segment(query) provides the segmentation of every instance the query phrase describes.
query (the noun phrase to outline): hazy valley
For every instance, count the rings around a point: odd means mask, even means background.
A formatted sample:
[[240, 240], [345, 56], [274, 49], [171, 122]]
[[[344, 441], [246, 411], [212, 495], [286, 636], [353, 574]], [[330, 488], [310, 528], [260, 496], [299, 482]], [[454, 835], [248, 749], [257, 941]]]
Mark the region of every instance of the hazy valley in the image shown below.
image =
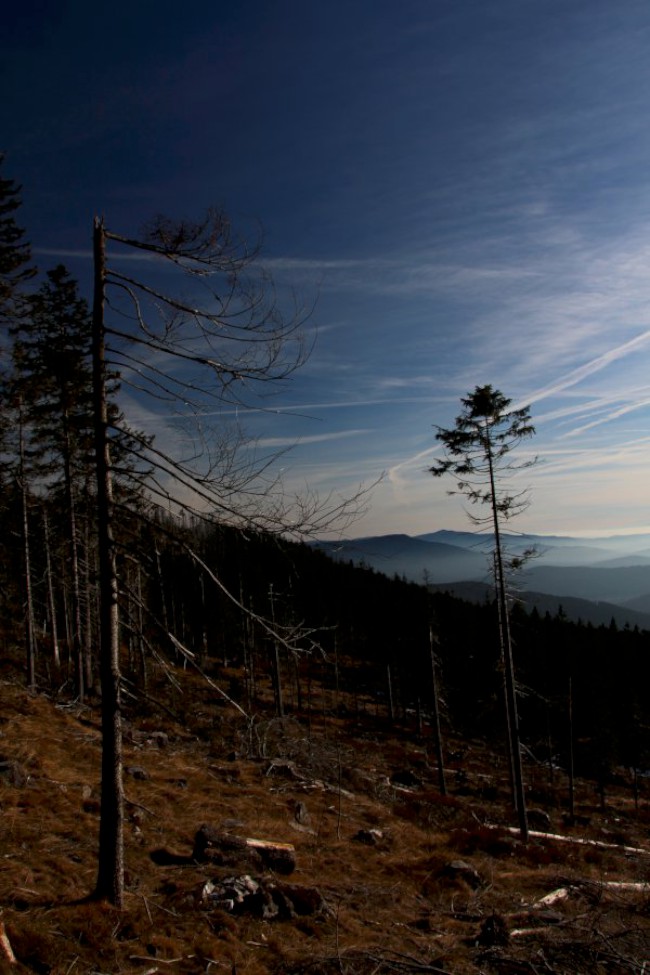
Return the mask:
[[[510, 574], [509, 592], [525, 608], [555, 614], [560, 606], [568, 618], [600, 625], [614, 618], [617, 624], [650, 628], [650, 534], [595, 538], [510, 534], [505, 537], [506, 553], [513, 558], [533, 550], [524, 566]], [[463, 598], [480, 602], [493, 597], [492, 538], [489, 534], [441, 530], [414, 537], [402, 534], [358, 538], [342, 541], [317, 543], [317, 547], [336, 559], [370, 567], [379, 572], [450, 591]]]

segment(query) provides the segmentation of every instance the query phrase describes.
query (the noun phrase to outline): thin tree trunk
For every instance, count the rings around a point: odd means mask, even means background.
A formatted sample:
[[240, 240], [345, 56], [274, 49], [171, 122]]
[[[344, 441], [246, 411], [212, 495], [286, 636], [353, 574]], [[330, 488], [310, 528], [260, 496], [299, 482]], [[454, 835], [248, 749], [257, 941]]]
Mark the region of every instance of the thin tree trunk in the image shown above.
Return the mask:
[[[157, 541], [154, 544], [156, 570], [158, 582], [161, 605], [161, 612], [163, 628], [166, 635], [170, 634], [170, 626], [168, 608], [162, 571], [162, 566], [160, 554], [160, 550]], [[176, 646], [170, 641], [172, 648], [172, 653], [175, 661], [178, 663], [179, 654]]]
[[572, 823], [575, 817], [575, 789], [574, 766], [574, 744], [573, 721], [573, 702], [572, 679], [570, 676], [569, 681], [568, 695], [569, 753], [569, 766], [568, 770], [569, 774], [569, 813]]
[[19, 475], [21, 494], [24, 566], [25, 608], [25, 641], [27, 684], [30, 689], [34, 689], [36, 684], [35, 669], [35, 634], [30, 543], [28, 492], [26, 480], [24, 432], [22, 412], [22, 402], [19, 406], [19, 458], [20, 468]]
[[113, 508], [106, 387], [104, 311], [105, 269], [105, 234], [103, 222], [96, 217], [94, 232], [93, 394], [94, 408], [100, 602], [100, 666], [102, 701], [102, 773], [98, 868], [95, 896], [122, 907], [124, 888], [124, 857], [123, 834], [124, 805], [119, 652], [118, 589], [115, 543], [113, 532]]
[[501, 601], [498, 597], [499, 588], [496, 550], [493, 554], [493, 565], [495, 592], [497, 596], [497, 608], [501, 661], [501, 673], [503, 684], [503, 698], [506, 734], [506, 745], [510, 788], [513, 807], [517, 809], [516, 777], [512, 744], [512, 732], [510, 708], [507, 686], [506, 668], [506, 654], [505, 650], [507, 638], [507, 632], [504, 627]]
[[389, 715], [390, 724], [393, 724], [395, 720], [395, 716], [393, 694], [392, 676], [390, 664], [387, 664], [386, 672]]
[[53, 575], [51, 564], [51, 552], [49, 526], [47, 511], [44, 505], [43, 512], [44, 548], [46, 564], [47, 590], [48, 596], [48, 608], [50, 620], [50, 628], [52, 648], [52, 661], [58, 672], [61, 664], [56, 611], [56, 603], [54, 591]]
[[433, 715], [435, 739], [436, 755], [438, 766], [438, 773], [439, 787], [441, 795], [445, 796], [447, 793], [444, 769], [444, 761], [442, 743], [441, 726], [439, 702], [439, 695], [437, 677], [437, 668], [434, 647], [435, 641], [433, 627], [430, 625], [429, 632], [430, 654], [432, 678], [433, 704]]
[[148, 685], [148, 674], [143, 632], [144, 634], [143, 601], [142, 574], [141, 562], [137, 562], [136, 567], [136, 607], [137, 627], [136, 640], [138, 652], [138, 657], [143, 690], [146, 692]]
[[84, 556], [82, 561], [83, 571], [82, 579], [84, 596], [82, 602], [85, 619], [85, 624], [83, 630], [83, 653], [86, 687], [90, 690], [93, 686], [93, 644], [94, 620], [93, 605], [95, 597], [95, 591], [91, 584], [91, 559], [94, 559], [95, 554], [90, 541], [90, 531], [88, 514], [84, 519]]
[[338, 718], [339, 712], [339, 695], [340, 693], [339, 676], [338, 641], [336, 633], [334, 636], [334, 662], [335, 684], [335, 714]]
[[[284, 718], [284, 706], [282, 686], [282, 679], [278, 641], [273, 639], [273, 671], [276, 711], [277, 716], [282, 719]], [[274, 631], [275, 629], [275, 618], [273, 588], [273, 584], [271, 584], [270, 589], [271, 617]]]
[[[200, 638], [200, 644], [198, 656], [200, 666], [204, 667], [208, 657], [207, 615], [205, 593], [205, 582], [203, 572], [199, 569], [199, 581], [201, 600]], [[240, 602], [242, 601], [240, 593]]]
[[77, 693], [79, 700], [83, 702], [87, 685], [87, 670], [84, 662], [82, 628], [79, 565], [76, 510], [72, 482], [72, 476], [70, 460], [71, 452], [70, 439], [66, 428], [65, 438], [66, 442], [65, 447], [64, 473], [65, 493], [68, 521], [68, 545], [70, 565], [72, 596], [72, 643], [74, 663], [77, 683]]
[[495, 541], [495, 554], [497, 578], [497, 595], [502, 626], [506, 689], [511, 749], [515, 786], [516, 808], [522, 841], [528, 842], [528, 827], [521, 758], [518, 713], [511, 639], [507, 604], [499, 521], [496, 499], [496, 489], [489, 427], [486, 420], [486, 449], [488, 459], [492, 510]]

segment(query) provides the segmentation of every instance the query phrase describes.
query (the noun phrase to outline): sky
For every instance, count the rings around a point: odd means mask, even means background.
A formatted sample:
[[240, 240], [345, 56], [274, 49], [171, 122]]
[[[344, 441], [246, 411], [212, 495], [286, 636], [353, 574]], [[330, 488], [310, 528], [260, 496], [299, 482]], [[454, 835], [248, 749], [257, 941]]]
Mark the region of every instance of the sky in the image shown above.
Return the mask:
[[526, 532], [572, 535], [623, 534], [650, 530], [650, 6], [646, 0], [383, 0], [281, 0], [83, 3], [78, 0], [25, 0], [4, 12], [0, 44], [0, 148], [6, 152], [4, 175], [22, 183], [21, 219], [41, 270], [63, 261], [89, 296], [91, 229], [97, 212], [115, 232], [132, 235], [155, 213], [198, 218], [210, 205], [223, 205], [237, 225], [263, 227], [263, 260], [283, 294], [291, 287], [314, 309], [305, 327], [314, 346], [308, 362], [274, 398], [272, 412], [250, 412], [246, 427], [267, 449], [293, 447], [280, 458], [287, 489], [352, 494], [360, 483], [375, 485], [364, 515], [347, 532], [356, 536], [468, 528], [466, 508], [426, 471], [439, 455], [435, 428], [451, 426], [467, 393], [489, 382], [520, 407], [529, 404], [537, 434], [519, 450], [519, 459], [540, 458], [515, 485], [530, 488], [530, 505], [511, 527]]

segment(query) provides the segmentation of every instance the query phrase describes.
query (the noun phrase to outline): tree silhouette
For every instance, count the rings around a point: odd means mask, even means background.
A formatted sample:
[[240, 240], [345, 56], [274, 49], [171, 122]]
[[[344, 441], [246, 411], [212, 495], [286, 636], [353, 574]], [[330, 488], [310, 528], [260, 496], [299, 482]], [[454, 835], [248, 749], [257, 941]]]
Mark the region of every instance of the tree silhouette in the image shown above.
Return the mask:
[[[248, 409], [264, 410], [267, 390], [284, 382], [305, 360], [306, 351], [301, 328], [305, 314], [293, 303], [286, 314], [270, 279], [256, 260], [259, 249], [235, 235], [225, 213], [212, 209], [200, 223], [157, 217], [137, 240], [114, 233], [97, 218], [94, 229], [93, 369], [100, 595], [100, 638], [103, 750], [99, 864], [95, 895], [120, 905], [123, 893], [123, 805], [117, 560], [116, 556], [114, 474], [118, 470], [143, 490], [151, 505], [162, 505], [171, 513], [251, 531], [308, 536], [337, 524], [340, 528], [358, 514], [361, 492], [346, 500], [334, 495], [288, 498], [272, 468], [278, 453], [262, 453], [231, 418]], [[105, 384], [111, 370], [119, 375], [122, 386], [139, 406], [164, 413], [164, 435], [156, 439], [129, 431], [131, 468], [122, 473], [114, 458], [114, 441], [125, 434], [121, 420], [109, 413]], [[148, 258], [148, 274], [139, 278], [124, 272], [118, 258], [107, 254], [107, 247], [140, 252]], [[222, 584], [188, 545], [183, 548], [217, 588]]]
[[488, 515], [470, 514], [473, 524], [491, 525], [494, 536], [494, 562], [500, 634], [504, 668], [507, 715], [515, 801], [522, 839], [527, 840], [528, 830], [521, 761], [518, 714], [504, 564], [501, 524], [525, 509], [528, 504], [528, 491], [509, 492], [507, 484], [510, 475], [533, 464], [535, 459], [516, 462], [509, 457], [511, 451], [535, 432], [531, 421], [528, 407], [516, 410], [509, 410], [512, 401], [490, 385], [475, 387], [474, 392], [461, 399], [464, 408], [451, 429], [438, 428], [436, 438], [444, 446], [445, 456], [429, 469], [436, 478], [451, 473], [457, 480], [455, 493], [461, 493], [473, 504], [488, 507]]

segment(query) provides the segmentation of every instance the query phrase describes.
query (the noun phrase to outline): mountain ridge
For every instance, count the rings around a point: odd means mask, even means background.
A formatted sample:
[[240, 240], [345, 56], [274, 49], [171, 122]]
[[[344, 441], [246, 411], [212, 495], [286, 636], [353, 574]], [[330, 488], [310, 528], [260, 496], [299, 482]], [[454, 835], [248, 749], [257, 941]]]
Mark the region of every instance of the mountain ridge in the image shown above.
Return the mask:
[[[609, 612], [619, 626], [627, 624], [650, 630], [650, 573], [650, 534], [642, 533], [626, 536], [595, 536], [591, 538], [507, 533], [503, 537], [505, 551], [512, 556], [520, 556], [532, 548], [534, 553], [525, 566], [512, 577], [513, 587], [525, 593], [531, 605], [547, 605], [555, 600], [561, 602], [569, 618], [600, 624]], [[388, 576], [396, 575], [418, 583], [452, 590], [462, 583], [472, 583], [486, 591], [492, 580], [492, 534], [441, 530], [414, 536], [399, 533], [361, 537], [334, 542], [318, 542], [313, 545], [333, 558], [367, 566]]]

